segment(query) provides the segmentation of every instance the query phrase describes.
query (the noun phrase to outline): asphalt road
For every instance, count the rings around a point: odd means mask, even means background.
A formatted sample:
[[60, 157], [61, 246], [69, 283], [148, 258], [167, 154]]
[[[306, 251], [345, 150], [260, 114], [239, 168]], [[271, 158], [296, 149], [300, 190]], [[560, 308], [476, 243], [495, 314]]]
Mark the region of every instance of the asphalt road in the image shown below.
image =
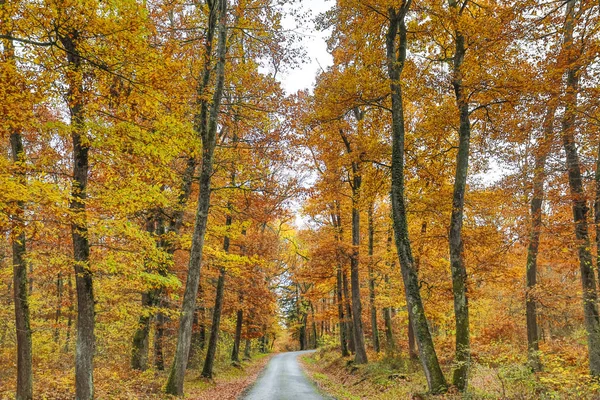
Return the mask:
[[249, 391], [243, 398], [245, 400], [327, 400], [319, 394], [315, 386], [311, 383], [302, 370], [297, 359], [299, 355], [308, 353], [312, 351], [297, 351], [277, 354], [270, 360], [266, 368]]

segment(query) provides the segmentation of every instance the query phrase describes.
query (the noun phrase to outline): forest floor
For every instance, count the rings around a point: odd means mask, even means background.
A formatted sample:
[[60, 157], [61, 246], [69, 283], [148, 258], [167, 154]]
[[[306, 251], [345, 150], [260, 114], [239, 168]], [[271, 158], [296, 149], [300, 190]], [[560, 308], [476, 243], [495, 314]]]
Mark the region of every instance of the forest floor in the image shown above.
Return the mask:
[[[243, 360], [239, 366], [233, 366], [229, 360], [220, 359], [216, 361], [214, 369], [214, 379], [209, 380], [200, 377], [201, 367], [189, 367], [186, 373], [185, 386], [185, 399], [196, 400], [235, 400], [255, 381], [270, 359], [272, 354], [255, 353], [250, 360]], [[123, 400], [141, 399], [148, 400], [161, 400], [175, 397], [164, 394], [163, 386], [166, 381], [168, 370], [158, 371], [151, 369], [144, 371], [133, 371], [128, 368], [119, 369], [123, 364], [123, 360], [119, 363], [98, 361], [95, 373], [96, 399]], [[48, 400], [65, 400], [74, 398], [74, 378], [73, 370], [66, 364], [54, 364], [44, 373], [37, 374], [34, 383], [34, 398]], [[8, 367], [5, 372], [0, 366], [0, 399], [14, 399], [14, 371]]]
[[[596, 400], [600, 399], [600, 391], [597, 383], [583, 382], [587, 380], [571, 376], [578, 384], [563, 386], [553, 384], [549, 376], [536, 376], [525, 367], [520, 365], [503, 366], [502, 368], [473, 364], [469, 389], [466, 394], [458, 394], [452, 387], [447, 394], [439, 396], [428, 396], [426, 382], [419, 363], [399, 356], [392, 357], [370, 353], [370, 362], [365, 365], [354, 365], [351, 357], [345, 358], [340, 357], [338, 348], [325, 347], [312, 354], [301, 356], [300, 361], [304, 369], [321, 390], [339, 400], [349, 400], [372, 399], [376, 400], [425, 399], [447, 400], [470, 399], [512, 399], [516, 400], [543, 399], [575, 399]], [[451, 376], [449, 365], [443, 365], [446, 377]]]

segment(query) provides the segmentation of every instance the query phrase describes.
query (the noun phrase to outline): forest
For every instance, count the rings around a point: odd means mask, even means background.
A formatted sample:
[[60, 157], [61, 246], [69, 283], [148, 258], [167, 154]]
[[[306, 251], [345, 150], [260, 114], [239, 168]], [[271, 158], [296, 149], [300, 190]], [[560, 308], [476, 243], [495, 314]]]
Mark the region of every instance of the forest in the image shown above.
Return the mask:
[[[0, 228], [0, 399], [163, 399], [182, 396], [193, 399], [235, 399], [276, 352], [317, 349], [299, 357], [302, 367], [323, 393], [339, 399], [597, 399], [600, 389], [600, 0], [334, 0], [326, 12], [311, 12], [314, 0], [0, 0]], [[311, 61], [311, 49], [303, 43], [308, 29], [325, 35], [332, 64], [320, 66], [311, 86], [289, 93], [284, 86], [287, 75]]]

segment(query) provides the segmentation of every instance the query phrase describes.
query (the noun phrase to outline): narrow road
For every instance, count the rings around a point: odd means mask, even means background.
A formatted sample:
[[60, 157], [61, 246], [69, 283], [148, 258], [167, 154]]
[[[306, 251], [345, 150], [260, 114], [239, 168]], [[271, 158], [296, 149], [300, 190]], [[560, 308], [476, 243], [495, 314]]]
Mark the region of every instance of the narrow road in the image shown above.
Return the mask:
[[318, 393], [315, 386], [311, 383], [302, 370], [297, 359], [299, 355], [308, 353], [312, 351], [299, 351], [297, 352], [288, 352], [275, 355], [269, 362], [265, 370], [259, 377], [255, 384], [243, 399], [248, 400], [324, 400], [326, 399]]

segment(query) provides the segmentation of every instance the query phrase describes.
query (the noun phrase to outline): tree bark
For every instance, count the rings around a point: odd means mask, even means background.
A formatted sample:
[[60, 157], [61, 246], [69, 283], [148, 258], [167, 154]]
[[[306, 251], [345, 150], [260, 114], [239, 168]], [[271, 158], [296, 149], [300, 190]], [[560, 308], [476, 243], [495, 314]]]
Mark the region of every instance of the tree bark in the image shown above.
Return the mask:
[[244, 359], [249, 360], [251, 357], [251, 339], [247, 338], [246, 338], [245, 342], [244, 353]]
[[[343, 283], [342, 255], [340, 254], [338, 248], [338, 263], [336, 271], [336, 295], [335, 299], [337, 303], [339, 326], [340, 348], [342, 357], [346, 357], [350, 355], [348, 347], [347, 321], [346, 320], [347, 316], [344, 312]], [[341, 236], [342, 232], [341, 219], [339, 212], [339, 203], [335, 202], [332, 208], [334, 210], [331, 214], [332, 223], [335, 233], [336, 242], [341, 245]]]
[[340, 344], [340, 348], [342, 357], [346, 357], [350, 355], [348, 348], [346, 332], [346, 325], [344, 313], [344, 302], [343, 298], [342, 277], [342, 269], [341, 265], [337, 265], [336, 282], [336, 297], [338, 312], [339, 328]]
[[[27, 264], [25, 260], [26, 246], [26, 240], [24, 219], [25, 205], [24, 201], [19, 200], [16, 205], [16, 211], [12, 217], [15, 224], [12, 234], [13, 282], [15, 313], [15, 321], [17, 344], [17, 377], [16, 400], [28, 400], [33, 398], [32, 348], [32, 333], [30, 323], [27, 270]], [[13, 161], [17, 165], [25, 162], [25, 154], [21, 135], [15, 132], [10, 135], [10, 142]], [[17, 179], [21, 185], [26, 185], [26, 178], [24, 172], [17, 172]]]
[[[350, 257], [351, 268], [350, 271], [350, 282], [352, 298], [352, 315], [353, 319], [352, 330], [354, 341], [355, 357], [354, 362], [357, 364], [363, 364], [368, 362], [365, 345], [362, 321], [362, 305], [360, 293], [359, 261], [360, 255], [359, 251], [360, 243], [360, 218], [359, 201], [362, 182], [362, 178], [358, 161], [352, 161], [352, 179], [351, 183], [352, 195], [352, 251]], [[352, 149], [350, 143], [341, 129], [340, 134], [345, 145], [348, 154], [352, 154]], [[355, 110], [355, 114], [358, 121], [362, 120], [362, 112]]]
[[[209, 27], [206, 42], [206, 57], [203, 75], [198, 92], [197, 100], [200, 110], [194, 129], [200, 136], [202, 140], [202, 164], [200, 173], [198, 202], [187, 278], [178, 333], [177, 346], [173, 363], [165, 389], [168, 394], [183, 395], [184, 378], [191, 340], [192, 324], [200, 275], [204, 243], [210, 205], [211, 183], [213, 168], [214, 151], [216, 143], [218, 117], [224, 84], [226, 44], [226, 16], [227, 0], [216, 0], [210, 3], [210, 12]], [[216, 74], [217, 79], [210, 106], [204, 97], [210, 79], [212, 68], [211, 64], [213, 36], [218, 23], [218, 40]]]
[[[155, 325], [154, 346], [154, 364], [156, 369], [160, 371], [164, 371], [164, 355], [163, 350], [165, 326], [165, 321], [166, 317], [162, 313], [158, 313], [156, 317]], [[161, 305], [159, 302], [159, 306]]]
[[[391, 200], [396, 244], [403, 280], [408, 307], [414, 322], [416, 337], [419, 346], [419, 354], [430, 392], [439, 394], [447, 390], [447, 384], [439, 364], [430, 332], [428, 326], [420, 293], [419, 282], [415, 269], [408, 232], [408, 227], [404, 194], [404, 118], [400, 80], [406, 57], [406, 47], [407, 43], [405, 17], [410, 6], [411, 0], [403, 0], [402, 5], [398, 11], [392, 8], [389, 9], [390, 24], [388, 29], [386, 44], [388, 70], [392, 100], [392, 171]], [[400, 39], [397, 47], [396, 43], [396, 37]]]
[[346, 313], [346, 322], [345, 324], [346, 336], [348, 339], [348, 348], [351, 353], [355, 353], [355, 344], [353, 330], [353, 323], [352, 312], [350, 302], [349, 286], [348, 279], [346, 271], [342, 268], [342, 280], [344, 296], [344, 305]]
[[67, 289], [69, 301], [68, 315], [67, 320], [67, 327], [66, 331], [65, 344], [63, 352], [67, 353], [69, 349], [70, 340], [71, 336], [71, 331], [73, 319], [74, 311], [74, 295], [73, 291], [72, 278], [70, 274], [67, 281]]
[[[201, 374], [204, 377], [209, 378], [213, 378], [213, 369], [218, 340], [224, 293], [225, 278], [226, 274], [225, 268], [221, 267], [219, 273], [217, 284], [216, 292], [215, 305], [213, 311], [213, 316], [209, 340], [203, 370]], [[229, 239], [226, 237], [227, 246], [224, 245], [224, 249], [227, 253], [228, 249]], [[230, 226], [231, 217], [228, 217]]]
[[[383, 309], [384, 320], [385, 324], [386, 344], [386, 350], [393, 354], [395, 351], [396, 346], [394, 338], [393, 330], [392, 317], [391, 307], [388, 306]], [[392, 234], [393, 226], [390, 225], [390, 227], [388, 230], [388, 235], [386, 245], [386, 250], [388, 257], [391, 255], [392, 239]], [[384, 281], [386, 285], [386, 290], [389, 290], [389, 275], [386, 273], [384, 276]], [[393, 270], [394, 266], [394, 262], [390, 262], [388, 266]], [[410, 315], [410, 311], [408, 314]]]
[[554, 116], [556, 108], [554, 105], [549, 107], [544, 118], [543, 127], [543, 136], [537, 151], [534, 164], [533, 189], [532, 197], [530, 207], [531, 216], [530, 239], [528, 247], [526, 270], [526, 282], [527, 286], [526, 307], [527, 336], [528, 340], [528, 364], [533, 371], [537, 372], [541, 370], [541, 363], [539, 355], [539, 337], [537, 319], [537, 304], [534, 296], [531, 292], [535, 287], [537, 283], [537, 258], [539, 249], [540, 235], [542, 224], [542, 207], [544, 195], [545, 167], [547, 158], [553, 139], [553, 132]]
[[[408, 321], [407, 325], [408, 335], [409, 355], [410, 359], [419, 359], [417, 346], [415, 336], [415, 331], [413, 322], [410, 313], [408, 313]], [[424, 245], [424, 239], [427, 229], [427, 222], [423, 220], [421, 227], [421, 235], [417, 249], [417, 253], [415, 257], [414, 264], [415, 270], [417, 274], [419, 273], [421, 257], [423, 253]]]
[[[468, 98], [464, 92], [462, 67], [466, 51], [464, 34], [456, 27], [455, 32], [455, 51], [453, 59], [453, 73], [452, 80], [460, 122], [459, 129], [459, 142], [456, 160], [456, 167], [449, 235], [449, 247], [452, 276], [456, 330], [455, 351], [455, 365], [453, 375], [453, 384], [461, 391], [465, 391], [468, 385], [468, 373], [470, 365], [470, 338], [467, 287], [467, 276], [464, 255], [464, 246], [462, 235], [464, 205], [470, 148], [470, 138], [471, 128]], [[457, 0], [449, 0], [450, 8], [456, 12], [458, 18], [465, 7], [459, 7]]]
[[243, 309], [237, 309], [236, 318], [236, 328], [235, 332], [233, 348], [232, 350], [231, 361], [235, 363], [240, 363], [239, 356], [242, 330], [243, 320]]
[[59, 343], [60, 336], [60, 332], [59, 325], [62, 314], [63, 287], [63, 283], [62, 274], [59, 272], [57, 276], [56, 284], [57, 294], [57, 301], [55, 317], [55, 321], [54, 342]]
[[66, 51], [69, 70], [67, 74], [68, 93], [67, 93], [71, 122], [73, 150], [73, 175], [71, 199], [69, 205], [72, 215], [71, 227], [74, 257], [75, 280], [77, 297], [77, 332], [75, 370], [76, 390], [76, 397], [79, 400], [94, 398], [93, 367], [93, 362], [95, 350], [95, 320], [93, 282], [93, 276], [90, 269], [89, 260], [90, 251], [85, 200], [86, 202], [89, 167], [89, 145], [84, 126], [82, 62], [77, 45], [78, 32], [72, 31], [59, 38]]
[[311, 318], [312, 320], [311, 325], [312, 331], [311, 344], [311, 348], [316, 349], [317, 347], [317, 329], [315, 317], [315, 311], [312, 302], [310, 302]]
[[373, 347], [376, 352], [380, 352], [380, 348], [379, 335], [377, 323], [377, 312], [375, 304], [375, 300], [376, 296], [375, 291], [375, 280], [373, 268], [374, 266], [373, 256], [374, 248], [374, 233], [373, 210], [373, 204], [370, 204], [368, 211], [368, 244], [369, 266], [369, 296], [371, 320], [371, 324]]
[[575, 18], [575, 6], [578, 0], [568, 0], [567, 5], [563, 49], [566, 56], [566, 85], [564, 98], [565, 108], [562, 123], [562, 138], [566, 156], [569, 184], [573, 207], [573, 213], [580, 265], [581, 278], [583, 290], [583, 301], [585, 325], [588, 337], [589, 365], [591, 375], [600, 377], [600, 320], [597, 305], [598, 300], [588, 229], [587, 215], [588, 211], [581, 173], [581, 166], [574, 138], [576, 117], [579, 67], [575, 66], [575, 60], [572, 53], [573, 33]]

